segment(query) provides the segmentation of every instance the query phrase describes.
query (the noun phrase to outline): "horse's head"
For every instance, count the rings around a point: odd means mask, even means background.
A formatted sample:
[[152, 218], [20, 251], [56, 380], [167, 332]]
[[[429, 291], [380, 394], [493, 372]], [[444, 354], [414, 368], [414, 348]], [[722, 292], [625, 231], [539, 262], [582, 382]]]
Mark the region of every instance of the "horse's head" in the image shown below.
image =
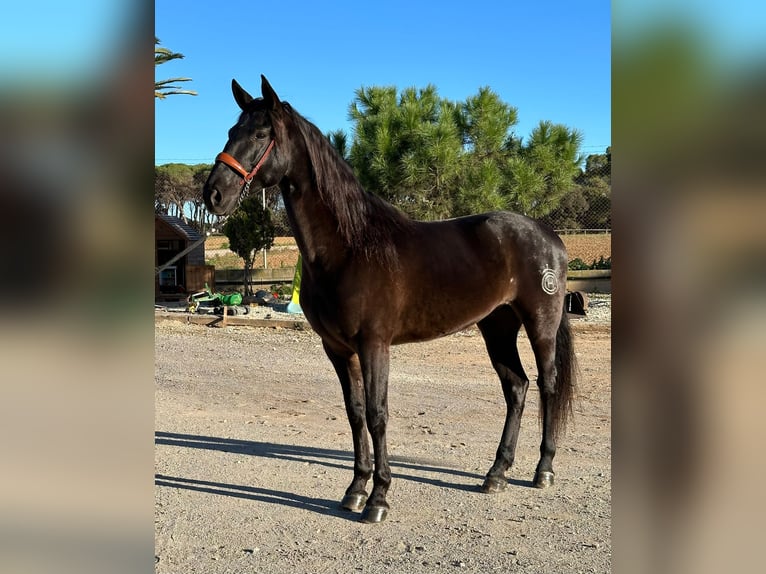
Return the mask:
[[228, 132], [228, 140], [223, 151], [216, 158], [216, 162], [204, 186], [203, 193], [204, 202], [209, 211], [218, 215], [225, 215], [234, 211], [252, 184], [257, 188], [274, 186], [280, 181], [286, 170], [284, 154], [280, 152], [277, 146], [276, 127], [281, 124], [284, 108], [278, 97], [264, 76], [262, 76], [262, 98], [255, 99], [238, 84], [236, 80], [232, 80], [232, 90], [234, 97], [242, 112], [237, 122]]

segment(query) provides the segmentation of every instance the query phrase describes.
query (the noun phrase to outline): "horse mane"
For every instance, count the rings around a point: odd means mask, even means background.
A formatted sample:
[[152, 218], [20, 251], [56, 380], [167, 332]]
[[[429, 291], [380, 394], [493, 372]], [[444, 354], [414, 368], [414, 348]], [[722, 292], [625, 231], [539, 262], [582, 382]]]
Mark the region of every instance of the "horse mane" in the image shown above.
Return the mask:
[[364, 256], [369, 260], [375, 260], [391, 270], [398, 266], [398, 257], [393, 240], [395, 235], [414, 224], [408, 216], [381, 198], [364, 190], [356, 177], [350, 164], [340, 155], [327, 138], [318, 128], [295, 111], [288, 103], [284, 102], [284, 108], [291, 116], [305, 142], [311, 165], [314, 182], [320, 197], [336, 219], [340, 235], [351, 251]]

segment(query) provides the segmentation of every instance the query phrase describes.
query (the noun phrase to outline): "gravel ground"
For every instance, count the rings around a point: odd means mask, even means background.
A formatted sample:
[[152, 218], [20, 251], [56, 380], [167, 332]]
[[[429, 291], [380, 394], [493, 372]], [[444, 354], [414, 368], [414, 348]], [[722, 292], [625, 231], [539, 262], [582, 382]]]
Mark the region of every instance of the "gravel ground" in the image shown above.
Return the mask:
[[[361, 524], [356, 514], [341, 511], [337, 506], [352, 475], [351, 439], [338, 383], [313, 331], [243, 326], [215, 328], [160, 318], [156, 320], [156, 573], [232, 573], [407, 572], [422, 574], [438, 571], [485, 572], [610, 572], [611, 557], [611, 429], [610, 296], [593, 295], [588, 318], [576, 320], [575, 339], [581, 374], [574, 422], [560, 441], [555, 463], [556, 485], [543, 491], [531, 487], [540, 438], [536, 388], [531, 385], [514, 467], [509, 473], [509, 489], [497, 495], [483, 495], [478, 489], [494, 457], [504, 418], [505, 403], [476, 328], [435, 341], [392, 348], [389, 439], [393, 477], [388, 521], [377, 525]], [[536, 376], [531, 352], [521, 336], [522, 359], [531, 379]], [[255, 309], [252, 316], [282, 318], [279, 309]]]

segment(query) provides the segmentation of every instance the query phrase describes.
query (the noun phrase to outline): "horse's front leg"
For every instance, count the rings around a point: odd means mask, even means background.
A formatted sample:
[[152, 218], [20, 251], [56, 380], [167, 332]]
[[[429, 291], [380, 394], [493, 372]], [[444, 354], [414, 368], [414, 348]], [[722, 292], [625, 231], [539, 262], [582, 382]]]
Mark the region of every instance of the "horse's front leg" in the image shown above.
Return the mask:
[[372, 463], [366, 424], [365, 394], [362, 373], [358, 355], [352, 355], [348, 357], [336, 353], [325, 344], [325, 350], [335, 369], [342, 388], [347, 416], [351, 428], [354, 452], [354, 477], [351, 484], [347, 489], [341, 504], [342, 508], [352, 511], [362, 510], [368, 498], [366, 490], [366, 485], [372, 475]]
[[372, 439], [374, 455], [373, 489], [366, 504], [361, 520], [370, 523], [377, 523], [386, 519], [389, 507], [386, 497], [391, 481], [391, 473], [387, 454], [386, 431], [388, 419], [388, 384], [390, 351], [388, 343], [376, 342], [377, 343], [363, 345], [360, 354], [366, 399], [366, 422]]

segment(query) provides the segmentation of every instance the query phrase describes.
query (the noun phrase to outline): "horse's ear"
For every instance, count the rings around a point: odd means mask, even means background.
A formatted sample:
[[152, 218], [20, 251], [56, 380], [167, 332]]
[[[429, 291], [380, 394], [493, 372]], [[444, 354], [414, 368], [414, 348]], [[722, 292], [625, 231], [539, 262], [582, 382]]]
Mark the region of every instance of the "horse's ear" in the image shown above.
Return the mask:
[[262, 81], [261, 88], [264, 101], [274, 110], [278, 109], [280, 101], [276, 93], [264, 75], [261, 75]]
[[244, 111], [247, 106], [253, 99], [251, 95], [241, 87], [235, 79], [232, 79], [232, 92], [235, 100], [240, 108]]

